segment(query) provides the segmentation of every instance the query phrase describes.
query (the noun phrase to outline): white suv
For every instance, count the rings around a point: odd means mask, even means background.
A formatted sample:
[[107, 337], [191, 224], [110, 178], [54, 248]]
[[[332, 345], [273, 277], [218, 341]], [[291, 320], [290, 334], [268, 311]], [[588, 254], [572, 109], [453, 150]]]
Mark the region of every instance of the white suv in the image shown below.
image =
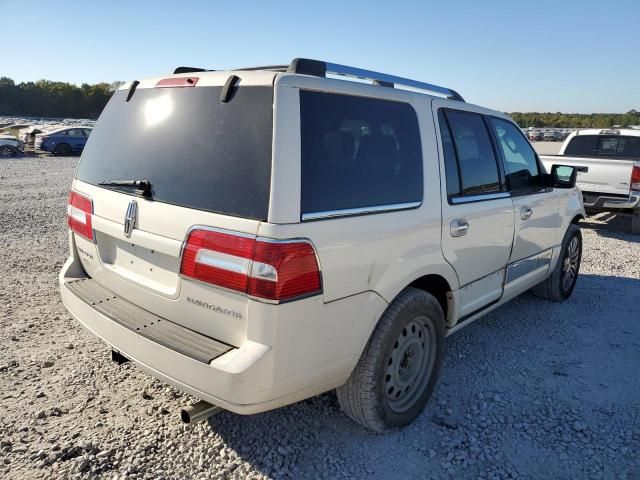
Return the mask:
[[99, 119], [83, 153], [69, 197], [70, 256], [60, 275], [62, 302], [82, 325], [111, 345], [115, 360], [131, 359], [149, 373], [205, 401], [184, 413], [185, 421], [195, 421], [220, 408], [247, 415], [286, 405], [335, 388], [345, 414], [374, 431], [385, 431], [409, 424], [421, 413], [438, 379], [446, 336], [529, 289], [557, 302], [566, 299], [574, 288], [580, 264], [582, 241], [577, 222], [585, 215], [573, 167], [555, 166], [549, 175], [519, 128], [505, 114], [468, 104], [452, 89], [315, 60], [297, 59], [287, 66], [225, 71], [179, 68], [173, 76], [131, 82], [115, 93]]

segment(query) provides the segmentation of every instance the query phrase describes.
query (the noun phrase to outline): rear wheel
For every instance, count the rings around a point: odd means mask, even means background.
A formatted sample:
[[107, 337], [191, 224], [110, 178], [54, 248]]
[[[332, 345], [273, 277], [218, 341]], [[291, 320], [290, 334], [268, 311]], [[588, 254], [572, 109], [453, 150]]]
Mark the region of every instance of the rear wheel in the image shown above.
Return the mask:
[[0, 146], [0, 158], [8, 158], [14, 155], [15, 154], [14, 149], [7, 145], [4, 145]]
[[542, 298], [553, 301], [560, 302], [569, 298], [573, 291], [578, 277], [581, 260], [582, 248], [582, 237], [580, 229], [577, 225], [571, 224], [565, 234], [558, 262], [554, 270], [548, 278], [533, 288], [533, 293]]
[[640, 234], [640, 210], [636, 210], [631, 218], [631, 233], [634, 234]]
[[386, 432], [408, 425], [421, 414], [436, 384], [443, 357], [445, 329], [443, 312], [437, 300], [427, 292], [409, 287], [390, 305], [381, 319], [355, 369], [346, 383], [337, 389], [338, 400], [343, 410], [351, 419], [376, 432]]
[[56, 145], [54, 152], [57, 155], [68, 155], [71, 153], [71, 149], [69, 145], [64, 143], [63, 143]]

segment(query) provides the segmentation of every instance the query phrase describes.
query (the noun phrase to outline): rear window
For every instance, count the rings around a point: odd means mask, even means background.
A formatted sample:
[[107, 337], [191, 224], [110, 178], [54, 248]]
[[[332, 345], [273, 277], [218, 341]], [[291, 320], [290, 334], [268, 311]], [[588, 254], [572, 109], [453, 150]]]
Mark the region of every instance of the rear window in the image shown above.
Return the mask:
[[220, 103], [221, 87], [196, 87], [189, 88], [138, 89], [127, 103], [127, 90], [118, 91], [108, 103], [90, 135], [77, 171], [77, 179], [95, 185], [106, 181], [125, 180], [148, 180], [151, 184], [154, 201], [234, 216], [266, 221], [270, 194], [273, 87], [238, 87], [229, 103]]
[[345, 95], [304, 91], [300, 93], [302, 157], [301, 209], [303, 214], [313, 214], [353, 209], [410, 204], [421, 201], [423, 189], [421, 147], [417, 116], [411, 105], [404, 103]]
[[620, 158], [640, 158], [640, 137], [618, 136], [590, 135], [577, 135], [570, 141], [565, 150], [565, 155], [582, 156], [596, 156]]

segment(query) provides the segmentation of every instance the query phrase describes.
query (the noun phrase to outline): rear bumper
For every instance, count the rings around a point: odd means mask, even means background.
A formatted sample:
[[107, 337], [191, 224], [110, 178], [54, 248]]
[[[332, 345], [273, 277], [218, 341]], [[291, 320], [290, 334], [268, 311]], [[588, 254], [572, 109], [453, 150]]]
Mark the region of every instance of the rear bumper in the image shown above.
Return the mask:
[[624, 209], [634, 209], [640, 207], [640, 192], [632, 191], [628, 197], [621, 197], [609, 196], [605, 194], [600, 194], [588, 192], [583, 192], [583, 201], [586, 209], [595, 210]]
[[277, 408], [327, 391], [344, 383], [355, 366], [373, 328], [386, 304], [378, 295], [368, 292], [326, 304], [318, 297], [280, 305], [259, 304], [252, 316], [257, 325], [256, 330], [265, 336], [264, 341], [248, 338], [240, 345], [206, 363], [132, 331], [95, 308], [73, 292], [68, 283], [86, 277], [77, 260], [73, 256], [67, 260], [59, 277], [62, 301], [73, 317], [91, 333], [134, 362], [151, 375], [191, 395], [239, 414], [253, 414]]

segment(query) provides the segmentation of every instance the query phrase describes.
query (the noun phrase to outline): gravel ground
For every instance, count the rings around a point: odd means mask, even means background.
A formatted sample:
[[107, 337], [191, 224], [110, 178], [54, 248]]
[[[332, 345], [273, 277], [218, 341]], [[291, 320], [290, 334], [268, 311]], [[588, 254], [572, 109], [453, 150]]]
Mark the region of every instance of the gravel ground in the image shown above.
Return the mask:
[[533, 147], [534, 147], [538, 154], [543, 155], [553, 155], [558, 154], [560, 149], [564, 142], [550, 142], [540, 141], [538, 142], [532, 142]]
[[640, 469], [640, 238], [628, 235], [624, 218], [606, 224], [592, 217], [584, 224], [584, 255], [581, 275], [572, 298], [564, 304], [549, 303], [526, 294], [451, 337], [440, 382], [427, 409], [415, 424], [397, 433], [382, 437], [365, 431], [342, 415], [333, 394], [326, 394], [273, 412], [247, 417], [224, 412], [194, 427], [182, 426], [176, 412], [194, 399], [154, 380], [129, 363], [119, 367], [110, 361], [108, 347], [76, 325], [60, 304], [56, 278], [68, 251], [65, 223], [66, 197], [77, 159], [44, 157], [0, 161], [0, 412], [0, 477], [5, 478], [409, 478], [550, 478], [639, 479]]

